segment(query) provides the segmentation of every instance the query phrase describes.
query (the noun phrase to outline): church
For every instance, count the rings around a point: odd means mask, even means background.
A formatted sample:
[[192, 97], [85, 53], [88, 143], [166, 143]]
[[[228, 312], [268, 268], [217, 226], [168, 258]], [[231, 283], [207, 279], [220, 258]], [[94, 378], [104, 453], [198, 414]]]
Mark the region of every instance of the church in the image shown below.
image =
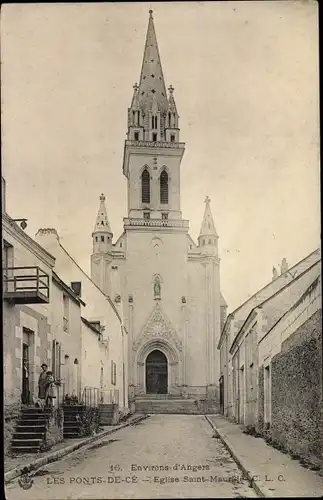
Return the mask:
[[[131, 104], [128, 110], [128, 130], [124, 146], [123, 173], [127, 180], [128, 213], [124, 220], [124, 232], [116, 239], [108, 219], [104, 194], [100, 196], [99, 208], [93, 233], [93, 252], [91, 256], [91, 278], [102, 291], [116, 302], [122, 301], [124, 321], [127, 330], [128, 354], [127, 376], [129, 387], [129, 398], [135, 401], [145, 398], [169, 398], [203, 400], [217, 400], [220, 369], [218, 343], [225, 318], [227, 306], [220, 290], [220, 260], [218, 254], [218, 236], [211, 210], [209, 197], [205, 198], [205, 210], [197, 243], [189, 235], [189, 221], [182, 217], [180, 192], [181, 162], [185, 149], [185, 143], [180, 141], [179, 117], [172, 85], [167, 91], [154, 27], [153, 12], [149, 10], [149, 20], [139, 84], [134, 84]], [[119, 280], [120, 292], [115, 290], [116, 272]]]

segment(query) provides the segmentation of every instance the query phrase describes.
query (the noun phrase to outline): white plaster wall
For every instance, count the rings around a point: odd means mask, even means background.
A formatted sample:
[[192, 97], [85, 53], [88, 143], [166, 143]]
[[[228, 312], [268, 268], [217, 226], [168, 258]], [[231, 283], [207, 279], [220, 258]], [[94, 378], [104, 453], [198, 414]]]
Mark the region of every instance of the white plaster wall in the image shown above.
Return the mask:
[[[56, 236], [52, 234], [46, 234], [38, 233], [37, 240], [56, 257], [55, 270], [64, 282], [68, 284], [73, 281], [81, 281], [82, 285], [82, 292], [81, 297], [87, 306], [81, 306], [81, 315], [90, 321], [98, 321], [106, 327], [102, 337], [109, 340], [109, 357], [107, 370], [110, 370], [111, 360], [115, 362], [117, 366], [117, 385], [112, 387], [119, 390], [120, 396], [120, 403], [122, 406], [123, 400], [123, 340], [121, 332], [121, 320], [109, 300], [78, 265], [60, 244]], [[128, 407], [127, 392], [126, 388], [125, 395], [125, 406]], [[127, 379], [125, 384], [127, 389]]]
[[[129, 217], [140, 217], [138, 210], [142, 210], [143, 205], [141, 202], [141, 174], [144, 166], [147, 165], [151, 176], [151, 207], [157, 210], [169, 209], [175, 212], [171, 212], [169, 218], [180, 218], [180, 165], [181, 157], [178, 155], [180, 151], [175, 149], [168, 150], [155, 148], [149, 156], [145, 147], [142, 154], [131, 154], [129, 171], [128, 186], [128, 207]], [[168, 205], [160, 205], [159, 200], [159, 176], [165, 165], [167, 169], [169, 177], [169, 201]], [[157, 157], [157, 165], [155, 165], [153, 158]]]
[[187, 296], [187, 268], [186, 237], [185, 233], [175, 233], [171, 234], [164, 232], [158, 233], [159, 243], [159, 254], [156, 256], [156, 250], [153, 246], [152, 241], [156, 237], [156, 233], [152, 231], [129, 231], [127, 235], [126, 274], [126, 297], [131, 293], [133, 297], [134, 319], [133, 330], [135, 339], [139, 336], [155, 305], [153, 285], [155, 275], [159, 274], [161, 278], [161, 305], [176, 331], [180, 336], [182, 296]]

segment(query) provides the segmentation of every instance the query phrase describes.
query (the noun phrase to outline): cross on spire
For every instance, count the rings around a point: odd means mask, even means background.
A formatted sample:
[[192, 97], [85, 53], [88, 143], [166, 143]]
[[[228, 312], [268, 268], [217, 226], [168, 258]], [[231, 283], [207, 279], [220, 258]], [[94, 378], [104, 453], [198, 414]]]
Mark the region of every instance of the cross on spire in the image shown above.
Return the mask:
[[208, 197], [210, 196], [206, 196], [205, 201], [205, 203], [210, 203], [211, 201], [212, 200]]

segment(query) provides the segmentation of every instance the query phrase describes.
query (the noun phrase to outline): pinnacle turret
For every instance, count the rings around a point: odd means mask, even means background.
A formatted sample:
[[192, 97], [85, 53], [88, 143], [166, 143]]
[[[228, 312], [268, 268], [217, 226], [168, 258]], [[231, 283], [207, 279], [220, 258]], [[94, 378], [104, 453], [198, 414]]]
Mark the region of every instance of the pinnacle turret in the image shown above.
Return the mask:
[[215, 225], [210, 206], [210, 198], [207, 196], [205, 200], [205, 209], [202, 223], [198, 239], [199, 246], [211, 247], [215, 249], [217, 248], [217, 244], [218, 236]]
[[110, 227], [108, 219], [107, 214], [105, 203], [105, 198], [104, 194], [101, 194], [99, 208], [94, 229], [92, 234], [93, 240], [93, 253], [104, 253], [109, 252], [112, 246], [112, 240], [113, 234]]
[[109, 223], [105, 204], [105, 195], [101, 193], [100, 198], [100, 203], [98, 212], [94, 229], [93, 234], [97, 232], [104, 232], [112, 234]]

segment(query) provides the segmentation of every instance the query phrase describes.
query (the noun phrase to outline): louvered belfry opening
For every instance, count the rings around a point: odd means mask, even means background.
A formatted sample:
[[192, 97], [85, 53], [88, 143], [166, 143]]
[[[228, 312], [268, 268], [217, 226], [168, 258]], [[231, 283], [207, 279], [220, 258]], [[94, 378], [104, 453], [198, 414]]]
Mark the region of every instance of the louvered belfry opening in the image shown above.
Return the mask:
[[147, 169], [145, 169], [142, 174], [141, 178], [142, 186], [142, 203], [150, 203], [150, 177], [149, 173]]
[[168, 204], [168, 175], [166, 171], [165, 170], [161, 173], [160, 180], [160, 203], [163, 204]]

